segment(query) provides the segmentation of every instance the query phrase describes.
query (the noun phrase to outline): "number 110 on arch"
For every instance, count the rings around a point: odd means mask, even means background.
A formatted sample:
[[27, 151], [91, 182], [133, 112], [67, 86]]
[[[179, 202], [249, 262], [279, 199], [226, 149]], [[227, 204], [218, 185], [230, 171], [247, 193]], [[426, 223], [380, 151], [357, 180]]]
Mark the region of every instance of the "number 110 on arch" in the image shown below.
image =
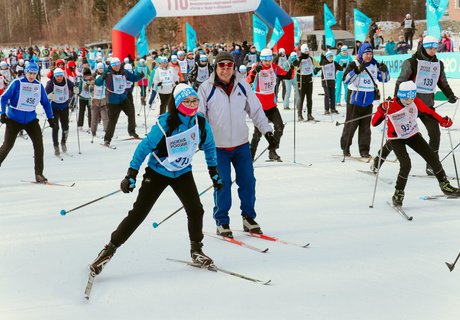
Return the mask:
[[188, 9], [189, 1], [190, 0], [167, 0], [168, 2], [168, 10], [184, 10]]

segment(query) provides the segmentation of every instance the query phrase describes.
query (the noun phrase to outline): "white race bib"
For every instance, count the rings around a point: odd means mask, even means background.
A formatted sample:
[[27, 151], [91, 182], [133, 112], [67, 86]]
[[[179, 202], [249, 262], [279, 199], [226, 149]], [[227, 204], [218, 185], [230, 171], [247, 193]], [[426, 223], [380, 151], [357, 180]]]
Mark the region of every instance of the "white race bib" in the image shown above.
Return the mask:
[[69, 91], [68, 86], [66, 81], [65, 81], [63, 86], [59, 86], [55, 84], [53, 84], [53, 91], [54, 95], [53, 100], [54, 102], [60, 104], [64, 103], [69, 100]]
[[261, 70], [258, 75], [258, 85], [259, 91], [256, 93], [265, 94], [270, 94], [274, 93], [274, 89], [276, 84], [276, 76], [274, 71], [273, 68], [269, 68], [271, 69]]
[[419, 132], [417, 121], [418, 111], [416, 106], [413, 102], [411, 105], [402, 109], [397, 112], [387, 115], [393, 126], [397, 135], [397, 138], [392, 137], [387, 139], [405, 139], [410, 137]]
[[208, 66], [204, 66], [206, 67], [198, 67], [197, 80], [198, 82], [202, 83], [208, 79], [209, 77], [209, 71]]
[[19, 96], [18, 103], [15, 109], [27, 112], [31, 112], [35, 111], [36, 107], [39, 103], [41, 99], [41, 87], [40, 83], [20, 82], [20, 92]]
[[417, 73], [415, 81], [417, 88], [417, 93], [426, 93], [424, 94], [434, 93], [438, 81], [440, 76], [440, 65], [439, 61], [437, 62], [431, 62], [423, 60], [417, 60]]
[[114, 90], [113, 90], [115, 94], [122, 94], [124, 93], [127, 86], [127, 84], [126, 77], [123, 75], [113, 75], [113, 86]]
[[185, 59], [183, 60], [178, 60], [182, 74], [187, 74], [188, 72], [188, 64], [186, 60]]
[[105, 86], [94, 86], [93, 97], [95, 99], [96, 99], [100, 100], [105, 98]]
[[313, 70], [313, 67], [312, 62], [310, 58], [306, 59], [303, 59], [301, 62], [300, 74], [303, 75], [311, 75]]
[[322, 66], [323, 78], [325, 80], [334, 80], [335, 82], [335, 64], [333, 63], [329, 63], [327, 64]]
[[171, 69], [163, 70], [165, 69], [160, 69], [156, 72], [159, 72], [159, 78], [163, 85], [169, 85], [173, 83], [173, 78], [172, 71]]

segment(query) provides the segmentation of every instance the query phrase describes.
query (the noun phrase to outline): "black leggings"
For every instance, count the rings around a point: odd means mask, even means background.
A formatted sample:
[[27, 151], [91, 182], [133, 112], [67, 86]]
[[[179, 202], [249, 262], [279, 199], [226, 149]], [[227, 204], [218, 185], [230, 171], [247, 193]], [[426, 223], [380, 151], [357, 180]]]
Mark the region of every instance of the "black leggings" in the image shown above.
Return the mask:
[[302, 116], [303, 106], [303, 104], [306, 97], [307, 103], [307, 114], [312, 114], [312, 101], [313, 85], [313, 81], [309, 82], [300, 82], [299, 77], [298, 80], [298, 85], [300, 96], [298, 112], [298, 116]]
[[35, 174], [43, 175], [44, 162], [43, 157], [44, 151], [42, 134], [38, 119], [35, 120], [27, 124], [22, 124], [15, 121], [11, 119], [7, 119], [6, 127], [3, 144], [0, 148], [0, 166], [6, 157], [13, 147], [15, 143], [19, 131], [24, 130], [26, 131], [32, 141], [34, 150]]
[[[359, 126], [358, 137], [358, 141], [359, 151], [361, 155], [365, 155], [369, 154], [370, 149], [371, 137], [371, 131], [370, 127], [371, 123], [372, 105], [365, 107], [361, 107], [347, 103], [346, 116], [346, 122], [363, 116], [369, 115], [369, 117], [365, 117], [359, 120], [354, 121], [346, 123], [344, 126], [340, 142], [341, 148], [344, 152], [349, 152], [350, 148], [352, 144], [353, 138], [355, 132]], [[350, 97], [350, 90], [349, 95]]]
[[142, 184], [135, 202], [132, 209], [111, 235], [111, 242], [118, 247], [125, 243], [137, 228], [145, 219], [155, 203], [165, 189], [170, 186], [177, 195], [185, 209], [188, 220], [188, 227], [189, 237], [191, 241], [200, 242], [203, 238], [202, 228], [203, 226], [203, 216], [204, 212], [193, 176], [191, 171], [184, 174], [176, 178], [170, 178], [162, 175], [147, 167], [143, 179]]
[[160, 114], [162, 114], [166, 112], [170, 97], [173, 95], [171, 93], [167, 94], [159, 93], [160, 101]]
[[[270, 122], [272, 122], [274, 126], [274, 137], [277, 143], [276, 149], [280, 148], [279, 147], [280, 140], [283, 134], [284, 128], [284, 124], [279, 111], [277, 107], [274, 107], [268, 110], [264, 110], [265, 114]], [[251, 143], [251, 150], [255, 153], [262, 134], [255, 126], [253, 136]]]
[[399, 190], [404, 190], [411, 168], [411, 161], [408, 153], [407, 152], [406, 145], [408, 146], [416, 152], [432, 167], [436, 177], [439, 182], [446, 180], [446, 176], [438, 157], [429, 146], [420, 133], [419, 133], [407, 139], [398, 139], [390, 140], [391, 145], [400, 164], [400, 169], [395, 188]]
[[63, 131], [62, 134], [62, 143], [66, 143], [69, 127], [69, 110], [68, 108], [64, 109], [57, 109], [53, 108], [53, 112], [55, 120], [55, 125], [52, 129], [52, 135], [53, 143], [54, 147], [59, 145], [59, 140], [58, 136], [59, 130], [59, 123], [60, 123]]
[[120, 104], [108, 104], [108, 112], [109, 120], [107, 128], [105, 135], [104, 140], [110, 142], [113, 137], [120, 112], [123, 111], [126, 115], [128, 119], [128, 132], [130, 136], [136, 133], [135, 112], [134, 107], [132, 103], [128, 97]]
[[84, 123], [84, 116], [87, 109], [88, 111], [88, 127], [91, 127], [91, 119], [90, 102], [91, 101], [80, 98], [79, 101], [79, 110], [77, 126], [79, 127], [83, 127]]

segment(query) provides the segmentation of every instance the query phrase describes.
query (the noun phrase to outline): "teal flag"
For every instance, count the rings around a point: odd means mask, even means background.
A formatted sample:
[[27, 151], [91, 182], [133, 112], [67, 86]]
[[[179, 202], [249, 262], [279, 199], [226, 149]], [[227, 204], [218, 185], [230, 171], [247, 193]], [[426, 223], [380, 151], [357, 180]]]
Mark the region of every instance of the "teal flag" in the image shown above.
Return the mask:
[[427, 35], [431, 35], [438, 39], [441, 39], [441, 29], [438, 21], [444, 14], [447, 8], [448, 4], [448, 0], [426, 0], [426, 9], [427, 31]]
[[357, 40], [363, 42], [367, 39], [366, 38], [371, 21], [372, 20], [363, 13], [357, 9], [354, 9], [354, 32], [355, 40]]
[[296, 47], [299, 43], [301, 38], [302, 32], [300, 28], [300, 26], [297, 18], [293, 17], [292, 19], [294, 24], [294, 44]]
[[277, 17], [276, 18], [271, 38], [268, 45], [266, 46], [269, 48], [273, 48], [279, 40], [284, 34], [284, 31]]
[[255, 15], [253, 15], [253, 41], [257, 51], [259, 51], [259, 52], [266, 47], [266, 44], [269, 27], [259, 18]]
[[324, 20], [325, 38], [325, 42], [326, 46], [334, 47], [335, 45], [335, 38], [331, 28], [333, 26], [336, 24], [336, 20], [333, 14], [329, 9], [325, 2], [324, 5]]
[[195, 30], [192, 27], [187, 21], [186, 24], [186, 43], [187, 51], [192, 51], [196, 48], [197, 38]]
[[142, 57], [146, 56], [149, 52], [148, 43], [146, 36], [146, 26], [144, 25], [141, 31], [138, 39], [136, 45], [138, 52], [139, 56]]

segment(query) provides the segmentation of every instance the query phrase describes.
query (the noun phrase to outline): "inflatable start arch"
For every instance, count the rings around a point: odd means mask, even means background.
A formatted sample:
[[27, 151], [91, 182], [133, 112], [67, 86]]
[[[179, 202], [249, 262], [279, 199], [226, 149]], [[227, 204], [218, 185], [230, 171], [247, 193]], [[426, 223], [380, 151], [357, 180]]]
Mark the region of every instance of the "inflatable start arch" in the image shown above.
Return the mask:
[[279, 48], [284, 48], [288, 54], [294, 49], [294, 28], [292, 18], [273, 0], [168, 0], [140, 0], [114, 27], [112, 31], [112, 37], [113, 55], [122, 59], [130, 54], [135, 58], [135, 38], [140, 32], [143, 26], [151, 23], [155, 17], [199, 16], [248, 12], [254, 11], [267, 25], [273, 28], [277, 17], [284, 30], [284, 34], [275, 47], [275, 51]]

